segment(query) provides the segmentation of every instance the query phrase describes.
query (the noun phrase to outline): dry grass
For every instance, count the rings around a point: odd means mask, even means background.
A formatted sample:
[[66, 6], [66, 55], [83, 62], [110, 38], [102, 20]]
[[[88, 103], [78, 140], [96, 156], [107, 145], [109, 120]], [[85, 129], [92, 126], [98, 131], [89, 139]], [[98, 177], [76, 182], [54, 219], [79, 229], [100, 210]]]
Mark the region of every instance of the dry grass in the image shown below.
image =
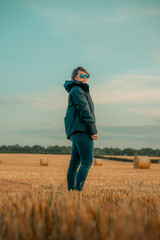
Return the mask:
[[5, 159], [7, 164], [0, 164], [0, 239], [5, 240], [10, 239], [15, 240], [50, 239], [107, 239], [111, 240], [122, 239], [148, 240], [152, 239], [156, 240], [160, 239], [160, 164], [151, 164], [151, 169], [133, 169], [133, 163], [129, 163], [103, 160], [103, 166], [99, 168], [93, 165], [90, 170], [82, 192], [72, 191], [68, 192], [67, 189], [66, 175], [70, 158], [70, 155], [46, 155], [49, 162], [49, 166], [44, 168], [39, 165], [39, 160], [45, 156], [38, 154], [34, 155], [30, 154], [0, 154], [0, 160]]
[[0, 164], [6, 164], [8, 162], [6, 160], [2, 159], [0, 160]]

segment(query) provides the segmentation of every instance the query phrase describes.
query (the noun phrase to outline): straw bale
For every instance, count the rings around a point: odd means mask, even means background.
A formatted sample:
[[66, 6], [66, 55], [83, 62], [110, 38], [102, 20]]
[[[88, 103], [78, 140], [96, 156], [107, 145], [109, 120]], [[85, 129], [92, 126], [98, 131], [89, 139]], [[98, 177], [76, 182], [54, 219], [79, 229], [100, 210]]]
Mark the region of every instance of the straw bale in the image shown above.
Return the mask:
[[103, 164], [103, 160], [101, 159], [94, 158], [94, 166], [102, 166]]
[[2, 160], [0, 160], [0, 164], [4, 164], [8, 162], [4, 159]]
[[135, 168], [146, 169], [150, 168], [151, 162], [151, 161], [148, 156], [135, 156], [135, 158], [133, 160], [133, 167]]
[[48, 166], [48, 159], [40, 159], [40, 165], [43, 166]]

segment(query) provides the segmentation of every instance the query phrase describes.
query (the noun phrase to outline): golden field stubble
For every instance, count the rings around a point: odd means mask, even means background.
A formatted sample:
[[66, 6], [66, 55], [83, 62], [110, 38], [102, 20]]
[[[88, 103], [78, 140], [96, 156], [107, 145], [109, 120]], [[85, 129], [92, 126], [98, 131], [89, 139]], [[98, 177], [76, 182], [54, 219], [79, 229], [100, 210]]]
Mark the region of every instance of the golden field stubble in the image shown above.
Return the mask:
[[[118, 162], [103, 160], [103, 166], [92, 166], [90, 170], [82, 192], [72, 191], [68, 192], [67, 189], [66, 175], [70, 158], [70, 155], [10, 154], [0, 154], [0, 159], [6, 159], [6, 164], [0, 164], [0, 239], [13, 239], [11, 240], [23, 239], [105, 239], [113, 240], [120, 239], [160, 239], [160, 164], [151, 164], [151, 169], [133, 169], [133, 163]], [[49, 166], [39, 166], [39, 160], [44, 157], [49, 159]]]

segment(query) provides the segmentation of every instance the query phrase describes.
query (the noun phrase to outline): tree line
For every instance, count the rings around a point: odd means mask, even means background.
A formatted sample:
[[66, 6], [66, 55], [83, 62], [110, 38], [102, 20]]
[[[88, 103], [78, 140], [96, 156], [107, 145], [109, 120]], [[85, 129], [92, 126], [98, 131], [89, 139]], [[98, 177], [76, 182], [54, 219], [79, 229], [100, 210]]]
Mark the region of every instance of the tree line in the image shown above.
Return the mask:
[[[40, 145], [28, 146], [29, 145], [23, 146], [19, 146], [19, 144], [15, 144], [17, 145], [7, 145], [9, 146], [4, 145], [0, 146], [0, 153], [26, 153], [37, 154], [35, 153], [44, 154], [71, 154], [72, 147], [70, 146], [57, 146], [59, 145], [44, 147]], [[159, 157], [160, 155], [160, 149], [145, 148], [137, 149], [129, 148], [125, 148], [122, 150], [119, 148], [112, 148], [106, 147], [104, 148], [94, 148], [94, 155], [113, 155], [130, 156], [134, 156], [138, 155], [145, 156], [150, 156]]]

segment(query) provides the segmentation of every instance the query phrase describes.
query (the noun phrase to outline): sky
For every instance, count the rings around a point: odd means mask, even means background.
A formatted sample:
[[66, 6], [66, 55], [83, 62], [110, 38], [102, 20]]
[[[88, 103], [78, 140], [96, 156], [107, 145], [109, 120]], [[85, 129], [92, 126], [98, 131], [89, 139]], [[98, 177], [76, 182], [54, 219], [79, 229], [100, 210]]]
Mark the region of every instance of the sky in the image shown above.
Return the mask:
[[41, 145], [45, 147], [56, 145], [63, 146], [71, 146], [72, 142], [65, 137], [64, 120], [68, 103], [68, 94], [63, 86], [64, 82], [71, 79], [71, 73], [78, 66], [84, 67], [90, 74], [88, 82], [95, 109], [96, 125], [98, 133], [98, 138], [94, 143], [94, 147], [118, 147], [122, 149], [129, 147], [138, 149], [148, 147], [155, 149], [160, 147], [160, 26], [160, 0], [83, 0], [79, 1], [73, 0], [44, 0], [10, 0], [4, 1], [0, 0], [0, 145], [15, 145], [26, 146]]

